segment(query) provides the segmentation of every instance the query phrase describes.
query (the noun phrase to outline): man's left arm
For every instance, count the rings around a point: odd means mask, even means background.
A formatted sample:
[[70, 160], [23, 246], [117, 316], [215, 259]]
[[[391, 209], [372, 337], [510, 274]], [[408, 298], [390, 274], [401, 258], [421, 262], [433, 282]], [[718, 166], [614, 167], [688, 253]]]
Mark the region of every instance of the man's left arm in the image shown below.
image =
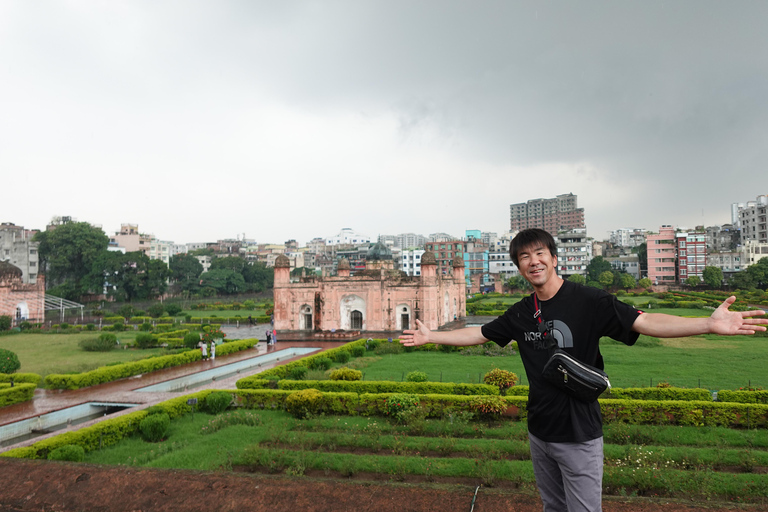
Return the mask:
[[732, 296], [727, 299], [707, 318], [686, 318], [670, 315], [655, 313], [647, 313], [639, 315], [632, 326], [632, 330], [641, 334], [662, 338], [682, 337], [708, 333], [726, 335], [750, 335], [758, 331], [765, 331], [768, 318], [751, 318], [753, 317], [765, 315], [763, 310], [752, 310], [740, 312], [731, 311], [727, 309], [736, 301], [736, 296]]

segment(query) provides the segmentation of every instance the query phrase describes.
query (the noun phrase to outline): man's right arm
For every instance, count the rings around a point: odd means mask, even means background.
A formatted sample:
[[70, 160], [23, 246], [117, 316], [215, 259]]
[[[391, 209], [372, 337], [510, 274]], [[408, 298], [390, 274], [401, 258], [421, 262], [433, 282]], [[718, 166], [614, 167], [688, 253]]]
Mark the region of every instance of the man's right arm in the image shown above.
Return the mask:
[[400, 343], [405, 346], [418, 346], [430, 343], [458, 346], [464, 346], [477, 345], [485, 343], [489, 340], [482, 335], [481, 327], [469, 327], [461, 329], [449, 331], [430, 331], [420, 320], [416, 320], [417, 329], [413, 330], [404, 330], [403, 334], [400, 338]]

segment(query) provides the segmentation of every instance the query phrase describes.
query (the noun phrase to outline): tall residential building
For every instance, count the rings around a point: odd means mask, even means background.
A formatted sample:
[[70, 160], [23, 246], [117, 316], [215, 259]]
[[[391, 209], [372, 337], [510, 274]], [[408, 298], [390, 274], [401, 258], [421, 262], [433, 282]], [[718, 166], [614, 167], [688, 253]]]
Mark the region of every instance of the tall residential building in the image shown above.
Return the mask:
[[412, 233], [402, 233], [395, 236], [395, 247], [398, 247], [402, 249], [423, 248], [427, 240], [423, 235]]
[[0, 261], [7, 261], [22, 271], [21, 282], [24, 284], [36, 284], [39, 270], [38, 243], [32, 241], [32, 237], [36, 231], [25, 230], [22, 226], [17, 226], [12, 223], [2, 223], [0, 226]]
[[768, 195], [762, 195], [757, 197], [755, 201], [750, 201], [744, 206], [739, 208], [738, 212], [739, 218], [739, 226], [741, 230], [741, 238], [740, 242], [743, 246], [747, 241], [754, 241], [762, 243], [768, 243], [768, 224], [766, 211], [768, 207]]
[[356, 232], [349, 228], [343, 228], [336, 236], [332, 237], [327, 240], [327, 245], [357, 245], [370, 244], [371, 240], [369, 236], [363, 235]]
[[678, 282], [682, 283], [689, 277], [696, 277], [703, 278], [703, 272], [706, 265], [707, 244], [706, 243], [706, 233], [698, 231], [687, 233], [676, 233], [676, 245], [678, 265]]
[[731, 224], [727, 224], [720, 226], [710, 226], [705, 229], [707, 236], [707, 247], [708, 253], [717, 252], [730, 252], [736, 250], [740, 243], [740, 230]]
[[653, 285], [666, 285], [675, 284], [676, 280], [676, 261], [675, 232], [671, 225], [662, 225], [658, 234], [650, 233], [647, 236], [647, 257], [648, 277], [651, 281]]
[[646, 236], [647, 232], [645, 229], [631, 228], [621, 228], [611, 232], [609, 240], [612, 243], [617, 246], [626, 247], [637, 247], [646, 242]]
[[531, 228], [541, 228], [554, 236], [559, 232], [585, 228], [584, 209], [577, 207], [577, 196], [571, 193], [556, 196], [555, 198], [530, 200], [525, 203], [514, 204], [510, 206], [510, 229], [514, 231]]
[[421, 249], [404, 249], [401, 253], [401, 269], [409, 276], [421, 276], [421, 259], [426, 250]]
[[463, 255], [466, 250], [467, 242], [455, 239], [450, 240], [430, 241], [425, 244], [425, 249], [430, 252], [434, 253], [437, 263], [437, 271], [438, 275], [448, 275], [453, 271], [452, 262], [454, 257], [459, 256], [464, 259]]
[[559, 275], [565, 279], [573, 275], [587, 275], [587, 267], [590, 263], [592, 254], [591, 243], [587, 237], [586, 229], [575, 229], [561, 233], [555, 236], [557, 247], [557, 270]]

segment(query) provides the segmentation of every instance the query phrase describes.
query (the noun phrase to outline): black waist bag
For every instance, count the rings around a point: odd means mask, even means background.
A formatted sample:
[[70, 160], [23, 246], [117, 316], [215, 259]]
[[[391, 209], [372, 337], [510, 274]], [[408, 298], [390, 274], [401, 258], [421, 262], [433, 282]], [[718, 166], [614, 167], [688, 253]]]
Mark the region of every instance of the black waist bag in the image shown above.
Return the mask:
[[552, 334], [547, 328], [547, 324], [543, 320], [536, 296], [534, 291], [534, 301], [536, 308], [535, 316], [538, 320], [542, 339], [549, 342], [550, 356], [541, 374], [546, 381], [573, 398], [589, 403], [594, 402], [605, 391], [611, 387], [607, 374], [603, 371], [580, 361], [561, 349], [557, 347], [557, 342]]

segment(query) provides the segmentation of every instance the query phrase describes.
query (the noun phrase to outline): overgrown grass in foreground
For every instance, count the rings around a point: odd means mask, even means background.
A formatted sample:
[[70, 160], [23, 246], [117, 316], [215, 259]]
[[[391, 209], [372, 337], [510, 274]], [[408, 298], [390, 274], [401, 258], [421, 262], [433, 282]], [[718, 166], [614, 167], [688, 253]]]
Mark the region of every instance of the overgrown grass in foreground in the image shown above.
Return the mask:
[[[505, 421], [490, 425], [461, 416], [442, 420], [415, 419], [410, 425], [395, 425], [381, 418], [322, 416], [300, 421], [281, 411], [247, 411], [259, 419], [246, 426], [226, 418], [246, 411], [231, 411], [215, 417], [199, 413], [172, 422], [166, 441], [154, 444], [142, 441], [138, 436], [127, 439], [115, 446], [87, 454], [86, 461], [91, 463], [202, 470], [227, 470], [238, 467], [259, 471], [300, 476], [311, 470], [331, 476], [349, 477], [362, 473], [379, 473], [397, 481], [415, 475], [428, 480], [447, 477], [474, 478], [485, 485], [501, 485], [507, 482], [533, 489], [534, 484], [525, 423]], [[606, 463], [604, 485], [607, 495], [655, 495], [765, 503], [768, 496], [768, 475], [751, 473], [768, 466], [768, 431], [740, 431], [720, 428], [672, 427], [608, 425], [606, 429]]]

